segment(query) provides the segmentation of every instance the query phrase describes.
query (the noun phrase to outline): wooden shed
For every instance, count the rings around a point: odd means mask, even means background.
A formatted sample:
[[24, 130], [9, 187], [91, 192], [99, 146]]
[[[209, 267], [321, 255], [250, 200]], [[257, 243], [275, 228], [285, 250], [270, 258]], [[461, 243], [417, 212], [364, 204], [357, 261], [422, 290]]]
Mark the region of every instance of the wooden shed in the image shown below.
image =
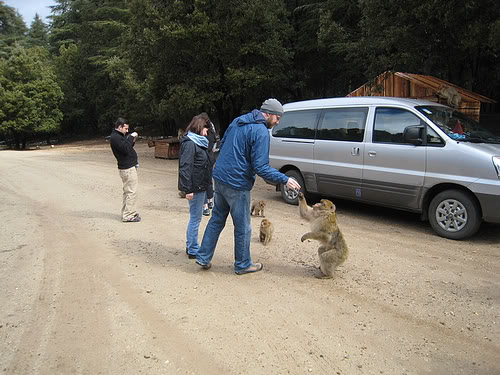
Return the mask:
[[424, 99], [449, 105], [466, 114], [477, 121], [479, 121], [481, 108], [481, 103], [496, 103], [496, 101], [445, 81], [435, 77], [426, 75], [388, 71], [383, 73], [371, 81], [351, 92], [348, 96], [382, 96], [412, 98]]

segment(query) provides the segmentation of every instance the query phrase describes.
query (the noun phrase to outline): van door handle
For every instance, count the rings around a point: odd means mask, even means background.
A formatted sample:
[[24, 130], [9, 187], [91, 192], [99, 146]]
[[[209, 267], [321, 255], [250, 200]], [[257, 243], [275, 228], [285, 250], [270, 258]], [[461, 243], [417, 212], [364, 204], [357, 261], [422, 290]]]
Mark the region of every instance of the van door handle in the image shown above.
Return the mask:
[[353, 147], [351, 153], [352, 156], [355, 156], [360, 154], [360, 148], [358, 147]]
[[376, 151], [369, 151], [368, 154], [370, 157], [375, 157], [376, 155]]

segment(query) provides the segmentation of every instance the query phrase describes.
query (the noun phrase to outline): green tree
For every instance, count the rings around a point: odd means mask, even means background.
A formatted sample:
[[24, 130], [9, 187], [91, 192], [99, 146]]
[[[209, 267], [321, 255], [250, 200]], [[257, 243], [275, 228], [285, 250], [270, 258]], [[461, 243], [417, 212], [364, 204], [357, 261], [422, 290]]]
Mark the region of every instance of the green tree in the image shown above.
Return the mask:
[[293, 78], [289, 86], [293, 91], [293, 100], [345, 95], [355, 83], [363, 80], [363, 75], [353, 61], [347, 57], [347, 48], [359, 38], [359, 24], [361, 13], [358, 2], [339, 0], [309, 1], [287, 1], [288, 6], [292, 11], [292, 23], [294, 27], [294, 34], [292, 40], [294, 55], [294, 63]]
[[61, 111], [65, 114], [61, 126], [61, 133], [73, 135], [81, 133], [81, 129], [87, 129], [89, 119], [86, 115], [86, 110], [89, 106], [86, 95], [87, 63], [82, 55], [80, 48], [75, 44], [61, 45], [59, 55], [54, 57], [54, 64], [57, 75], [57, 82], [64, 94], [64, 98], [61, 104]]
[[498, 64], [498, 56], [491, 38], [495, 23], [500, 17], [500, 4], [494, 0], [456, 0], [452, 2], [424, 1], [410, 0], [404, 3], [396, 0], [362, 0], [362, 15], [361, 25], [362, 35], [359, 43], [352, 46], [351, 53], [359, 61], [364, 60], [367, 75], [373, 77], [386, 70], [405, 71], [433, 75], [487, 95], [493, 87], [489, 71]]
[[0, 132], [15, 139], [17, 147], [25, 148], [28, 138], [57, 131], [63, 115], [59, 108], [63, 95], [61, 90], [56, 81], [50, 62], [47, 50], [37, 47], [28, 49], [18, 46], [13, 51], [9, 59], [0, 61], [0, 109]]
[[24, 42], [27, 29], [21, 15], [13, 8], [4, 4], [4, 2], [0, 0], [0, 58], [8, 58], [11, 49], [15, 44]]
[[119, 107], [116, 97], [121, 88], [120, 83], [110, 78], [108, 60], [114, 61], [115, 57], [120, 54], [121, 37], [125, 33], [128, 16], [128, 8], [125, 0], [57, 0], [55, 5], [52, 9], [52, 24], [50, 36], [50, 42], [53, 49], [59, 56], [56, 66], [61, 85], [65, 93], [65, 102], [64, 107], [70, 114], [64, 118], [63, 129], [73, 131], [76, 123], [84, 123], [78, 129], [91, 133], [108, 131], [116, 115], [125, 113], [126, 109]]
[[48, 48], [48, 28], [46, 24], [41, 19], [38, 14], [35, 14], [34, 20], [32, 22], [27, 34], [27, 42], [28, 46], [38, 46]]
[[269, 96], [280, 96], [286, 91], [287, 71], [291, 66], [291, 58], [287, 43], [292, 30], [287, 21], [287, 12], [283, 1], [247, 0], [198, 0], [184, 1], [132, 0], [131, 9], [132, 16], [127, 44], [130, 62], [139, 81], [146, 82], [161, 120], [175, 119], [181, 127], [194, 114], [204, 110], [215, 112], [223, 129], [229, 124], [230, 120], [244, 109], [252, 109]]

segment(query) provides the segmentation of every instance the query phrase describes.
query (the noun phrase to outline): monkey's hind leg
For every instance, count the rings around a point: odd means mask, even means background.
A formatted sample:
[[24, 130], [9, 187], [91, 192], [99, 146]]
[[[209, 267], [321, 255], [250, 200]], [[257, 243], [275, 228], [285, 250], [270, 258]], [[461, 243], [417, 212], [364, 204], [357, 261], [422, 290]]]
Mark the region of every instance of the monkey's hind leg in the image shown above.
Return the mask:
[[266, 235], [263, 242], [264, 246], [267, 246], [271, 239], [271, 235], [270, 233]]
[[334, 249], [326, 245], [318, 247], [318, 252], [320, 264], [320, 275], [315, 277], [323, 279], [328, 279], [333, 278], [334, 272], [338, 264], [338, 257]]

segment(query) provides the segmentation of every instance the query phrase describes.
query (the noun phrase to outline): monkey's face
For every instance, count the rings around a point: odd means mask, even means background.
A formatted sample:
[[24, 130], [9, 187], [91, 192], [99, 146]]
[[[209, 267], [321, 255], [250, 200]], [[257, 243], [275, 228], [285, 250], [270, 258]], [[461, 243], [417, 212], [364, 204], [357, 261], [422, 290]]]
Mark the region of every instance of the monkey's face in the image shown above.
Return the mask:
[[326, 199], [322, 199], [320, 203], [316, 204], [319, 205], [319, 209], [323, 211], [328, 211], [335, 212], [336, 208], [334, 204], [330, 201]]
[[259, 201], [259, 204], [260, 208], [264, 208], [266, 204], [266, 202], [264, 201]]
[[269, 220], [267, 219], [263, 219], [261, 222], [261, 228], [265, 228], [269, 226], [270, 224]]

